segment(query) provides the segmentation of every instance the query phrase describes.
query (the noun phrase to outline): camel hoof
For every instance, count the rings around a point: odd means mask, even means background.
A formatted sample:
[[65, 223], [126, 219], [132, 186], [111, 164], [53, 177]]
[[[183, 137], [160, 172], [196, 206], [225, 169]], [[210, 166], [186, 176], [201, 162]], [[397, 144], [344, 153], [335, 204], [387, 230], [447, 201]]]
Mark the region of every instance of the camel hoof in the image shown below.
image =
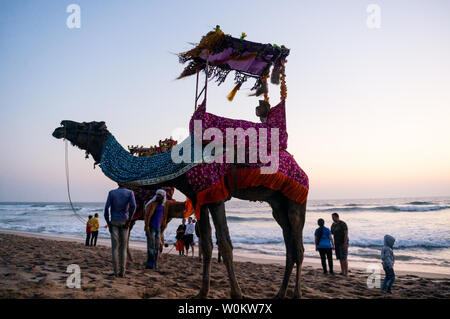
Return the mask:
[[245, 298], [245, 296], [241, 294], [231, 294], [231, 299], [247, 299], [249, 298]]
[[275, 295], [274, 299], [285, 299], [286, 295], [286, 293], [278, 292], [276, 296]]
[[198, 293], [198, 294], [191, 297], [188, 299], [207, 299], [207, 295], [203, 295], [202, 293]]

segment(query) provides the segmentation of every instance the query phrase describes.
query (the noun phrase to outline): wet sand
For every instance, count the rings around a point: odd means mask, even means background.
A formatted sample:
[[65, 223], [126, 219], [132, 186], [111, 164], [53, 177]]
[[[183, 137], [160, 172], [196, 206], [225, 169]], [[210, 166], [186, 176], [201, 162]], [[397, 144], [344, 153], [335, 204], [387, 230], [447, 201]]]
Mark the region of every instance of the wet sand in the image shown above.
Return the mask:
[[[157, 270], [146, 270], [144, 266], [146, 255], [142, 249], [133, 249], [134, 262], [129, 262], [125, 279], [112, 277], [111, 251], [106, 241], [101, 241], [97, 247], [85, 247], [82, 242], [67, 238], [51, 239], [31, 234], [22, 235], [0, 232], [0, 298], [166, 298], [181, 299], [194, 297], [199, 291], [202, 277], [201, 263], [197, 257], [185, 257], [172, 254], [163, 254]], [[318, 267], [306, 264], [303, 268], [303, 281], [302, 290], [303, 298], [450, 298], [450, 278], [435, 274], [426, 278], [417, 273], [399, 274], [394, 285], [392, 295], [386, 295], [376, 288], [367, 288], [367, 275], [363, 270], [351, 269], [348, 277], [337, 275], [324, 275]], [[273, 298], [277, 292], [281, 283], [284, 270], [282, 265], [255, 261], [235, 261], [236, 276], [246, 298]], [[211, 276], [210, 298], [229, 298], [229, 285], [225, 266], [213, 258]], [[66, 271], [69, 264], [78, 264], [81, 269], [81, 288], [67, 288], [66, 282], [69, 275]], [[292, 275], [286, 297], [293, 297], [294, 275]]]

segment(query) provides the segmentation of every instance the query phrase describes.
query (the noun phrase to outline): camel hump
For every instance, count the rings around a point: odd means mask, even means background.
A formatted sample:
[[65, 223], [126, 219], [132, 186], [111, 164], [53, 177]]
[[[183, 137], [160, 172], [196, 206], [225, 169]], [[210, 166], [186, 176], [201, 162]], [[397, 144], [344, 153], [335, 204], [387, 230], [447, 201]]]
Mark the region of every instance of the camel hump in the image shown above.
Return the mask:
[[[279, 145], [280, 149], [287, 149], [287, 139], [288, 137], [286, 129], [286, 121], [285, 102], [281, 101], [277, 106], [271, 108], [266, 123], [258, 123], [244, 120], [234, 119], [218, 116], [214, 114], [206, 112], [206, 106], [203, 102], [194, 113], [191, 118], [189, 127], [191, 135], [194, 135], [194, 120], [201, 120], [202, 135], [207, 128], [218, 128], [222, 133], [225, 138], [225, 136], [227, 127], [235, 129], [240, 128], [246, 130], [249, 128], [255, 128], [259, 135], [259, 128], [265, 128], [268, 130], [267, 135], [269, 138], [271, 134], [270, 129], [273, 128], [278, 128], [279, 138]], [[205, 141], [206, 145], [209, 141]]]

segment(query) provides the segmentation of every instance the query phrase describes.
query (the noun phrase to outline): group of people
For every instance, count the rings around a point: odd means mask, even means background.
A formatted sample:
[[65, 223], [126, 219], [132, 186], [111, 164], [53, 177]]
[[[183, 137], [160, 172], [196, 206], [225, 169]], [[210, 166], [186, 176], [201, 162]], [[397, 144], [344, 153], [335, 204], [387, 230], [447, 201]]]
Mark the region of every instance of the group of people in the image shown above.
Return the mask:
[[[104, 216], [111, 234], [113, 270], [115, 276], [123, 277], [125, 273], [129, 230], [129, 226], [136, 209], [136, 202], [133, 192], [120, 185], [118, 189], [110, 190], [105, 207]], [[315, 231], [315, 248], [319, 253], [324, 274], [334, 274], [333, 265], [332, 250], [335, 250], [336, 258], [340, 261], [341, 275], [348, 276], [348, 261], [347, 261], [349, 241], [347, 224], [339, 218], [338, 212], [331, 215], [333, 222], [330, 229], [325, 226], [325, 222], [321, 217], [317, 222], [319, 227]], [[159, 189], [154, 197], [146, 204], [144, 217], [145, 223], [145, 231], [147, 238], [147, 256], [146, 269], [156, 269], [159, 254], [161, 250], [160, 242], [161, 234], [161, 224], [165, 208], [166, 194], [164, 190]], [[385, 272], [385, 277], [381, 289], [390, 294], [395, 279], [393, 246], [396, 239], [387, 234], [384, 238], [384, 245], [381, 252], [382, 265]], [[197, 222], [190, 216], [187, 223], [185, 218], [177, 230], [175, 246], [180, 255], [187, 255], [190, 248], [194, 257], [194, 234]], [[96, 245], [99, 225], [97, 213], [94, 217], [90, 216], [87, 226], [87, 232], [86, 245]]]
[[348, 253], [348, 245], [349, 241], [347, 224], [343, 221], [339, 219], [338, 213], [333, 213], [332, 216], [333, 223], [331, 227], [331, 230], [325, 226], [324, 220], [321, 217], [318, 221], [319, 228], [316, 229], [315, 234], [315, 246], [320, 255], [323, 270], [324, 274], [328, 274], [326, 260], [328, 260], [329, 272], [330, 274], [334, 274], [333, 267], [332, 250], [335, 250], [336, 257], [340, 262], [341, 270], [341, 274], [347, 276], [348, 272], [348, 263], [347, 259]]
[[[325, 226], [325, 222], [321, 217], [317, 222], [319, 227], [315, 231], [315, 248], [319, 253], [324, 274], [328, 274], [327, 265], [327, 259], [328, 261], [329, 274], [334, 274], [333, 269], [333, 265], [332, 250], [335, 250], [336, 258], [340, 261], [341, 271], [342, 275], [347, 276], [348, 272], [348, 260], [347, 262], [349, 240], [348, 233], [348, 228], [346, 223], [340, 219], [338, 213], [333, 213], [332, 216], [333, 223], [331, 227], [331, 230]], [[394, 258], [393, 247], [395, 240], [395, 238], [389, 235], [384, 235], [384, 244], [381, 253], [381, 259], [383, 268], [385, 272], [385, 277], [381, 289], [390, 295], [392, 292], [392, 286], [395, 280], [394, 265]]]
[[88, 216], [88, 220], [86, 226], [86, 238], [85, 245], [88, 246], [96, 246], [98, 236], [99, 228], [99, 223], [98, 216], [97, 212], [94, 216], [90, 215]]
[[[111, 234], [112, 258], [114, 274], [115, 277], [124, 277], [126, 270], [127, 251], [130, 225], [136, 209], [136, 202], [134, 192], [119, 184], [118, 188], [110, 191], [105, 205], [104, 216], [109, 230]], [[158, 189], [155, 195], [150, 201], [146, 203], [144, 216], [145, 226], [144, 230], [147, 238], [147, 254], [146, 269], [157, 269], [158, 256], [161, 250], [161, 225], [165, 209], [166, 195], [164, 190]]]
[[184, 217], [182, 220], [182, 224], [179, 225], [176, 232], [176, 241], [175, 245], [176, 249], [179, 253], [179, 255], [183, 255], [188, 256], [189, 251], [190, 247], [192, 252], [192, 257], [194, 257], [194, 250], [195, 244], [194, 239], [194, 235], [196, 224], [196, 220], [191, 217], [188, 218], [188, 222], [186, 225], [186, 220]]

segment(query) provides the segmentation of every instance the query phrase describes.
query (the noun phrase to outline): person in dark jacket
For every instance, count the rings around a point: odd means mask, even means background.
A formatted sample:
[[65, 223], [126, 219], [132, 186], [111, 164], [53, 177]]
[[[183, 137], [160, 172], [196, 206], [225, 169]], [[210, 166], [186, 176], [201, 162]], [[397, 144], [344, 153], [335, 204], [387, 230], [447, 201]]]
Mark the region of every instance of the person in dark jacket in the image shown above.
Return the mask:
[[385, 272], [385, 278], [382, 285], [381, 289], [390, 295], [392, 293], [391, 289], [393, 284], [395, 280], [394, 266], [395, 260], [393, 251], [393, 247], [395, 242], [395, 238], [389, 235], [384, 235], [384, 245], [381, 251], [381, 257], [383, 268]]
[[176, 231], [176, 245], [175, 243], [176, 249], [179, 253], [179, 255], [185, 255], [184, 252], [184, 248], [185, 244], [183, 240], [185, 231], [186, 229], [186, 220], [184, 217], [182, 220], [182, 224], [179, 225]]

